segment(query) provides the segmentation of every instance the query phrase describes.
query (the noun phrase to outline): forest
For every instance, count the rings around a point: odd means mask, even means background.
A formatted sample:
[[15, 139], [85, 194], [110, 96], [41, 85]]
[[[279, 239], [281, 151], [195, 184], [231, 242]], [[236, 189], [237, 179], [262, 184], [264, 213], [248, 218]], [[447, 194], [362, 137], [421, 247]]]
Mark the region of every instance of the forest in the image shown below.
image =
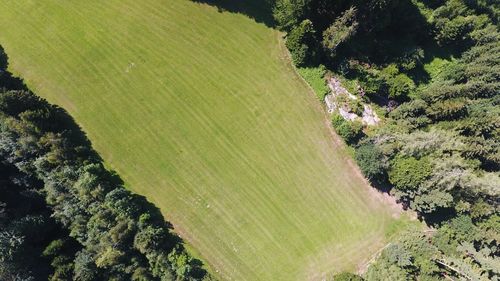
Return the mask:
[[125, 189], [121, 180], [116, 174], [106, 169], [84, 134], [69, 115], [61, 108], [51, 105], [28, 90], [21, 79], [13, 77], [7, 70], [7, 55], [0, 49], [0, 257], [0, 280], [82, 280], [210, 280], [211, 276], [203, 269], [200, 261], [193, 258], [185, 250], [180, 238], [171, 231], [171, 227], [156, 207], [144, 198]]
[[[318, 0], [277, 0], [273, 12], [277, 26], [286, 33], [286, 44], [301, 74], [311, 75], [310, 69], [314, 70], [312, 77], [304, 76], [307, 81], [334, 76], [342, 81], [359, 99], [335, 101], [347, 112], [359, 114], [362, 103], [371, 104], [383, 120], [375, 126], [367, 126], [358, 120], [348, 120], [337, 113], [332, 114], [332, 126], [352, 149], [354, 157], [364, 174], [374, 186], [396, 197], [405, 207], [415, 211], [430, 226], [427, 233], [410, 232], [384, 250], [363, 277], [368, 280], [500, 280], [499, 242], [500, 234], [499, 204], [500, 200], [500, 49], [498, 23], [500, 12], [500, 5], [497, 1], [465, 0], [446, 0], [439, 1], [407, 0], [334, 1]], [[327, 92], [324, 85], [314, 86], [321, 100]]]
[[[282, 31], [294, 65], [322, 101], [329, 92], [325, 79], [337, 78], [357, 99], [336, 99], [337, 106], [349, 113], [361, 115], [366, 104], [373, 107], [382, 121], [371, 127], [358, 120], [347, 120], [336, 110], [331, 117], [331, 125], [348, 146], [361, 171], [374, 187], [393, 196], [406, 208], [414, 211], [427, 226], [426, 232], [411, 229], [386, 246], [364, 272], [343, 272], [333, 276], [333, 280], [500, 280], [500, 78], [500, 34], [498, 29], [500, 2], [493, 0], [269, 0], [273, 21], [265, 18], [264, 22]], [[67, 112], [37, 96], [20, 80], [7, 71], [8, 63], [6, 53], [0, 52], [0, 280], [214, 280], [200, 261], [190, 255], [159, 210], [145, 198], [129, 191], [116, 173], [107, 169], [83, 132]]]

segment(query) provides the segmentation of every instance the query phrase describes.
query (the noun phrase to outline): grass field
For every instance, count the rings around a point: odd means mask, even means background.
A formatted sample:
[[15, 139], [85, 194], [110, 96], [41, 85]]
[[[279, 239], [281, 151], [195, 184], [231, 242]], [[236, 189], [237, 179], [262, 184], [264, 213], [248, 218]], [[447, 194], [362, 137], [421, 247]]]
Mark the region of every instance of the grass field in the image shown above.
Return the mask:
[[356, 268], [386, 243], [387, 232], [401, 223], [392, 218], [391, 210], [379, 197], [375, 196], [348, 162], [345, 148], [335, 142], [317, 99], [290, 65], [279, 33], [241, 14], [218, 12], [216, 8], [183, 0], [109, 0], [64, 1], [2, 0], [0, 4], [0, 41], [10, 58], [10, 70], [23, 77], [36, 93], [66, 109], [82, 127], [109, 167], [117, 171], [130, 189], [145, 196], [159, 207], [181, 236], [218, 277], [230, 280], [296, 280], [317, 279], [329, 272]]

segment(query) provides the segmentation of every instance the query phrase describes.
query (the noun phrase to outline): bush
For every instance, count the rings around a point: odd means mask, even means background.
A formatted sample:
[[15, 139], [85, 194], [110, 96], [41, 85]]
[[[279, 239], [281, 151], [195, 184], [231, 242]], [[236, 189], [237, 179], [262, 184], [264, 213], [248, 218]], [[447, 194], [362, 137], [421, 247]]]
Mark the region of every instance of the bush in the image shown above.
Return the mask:
[[468, 100], [464, 98], [457, 98], [453, 99], [449, 99], [435, 102], [428, 107], [426, 111], [431, 118], [435, 120], [448, 120], [457, 118], [462, 117], [466, 115], [467, 111]]
[[369, 96], [375, 95], [380, 93], [384, 88], [384, 80], [380, 77], [371, 73], [367, 73], [361, 77], [360, 83], [366, 94]]
[[428, 158], [424, 157], [420, 159], [417, 159], [413, 157], [396, 157], [391, 164], [391, 168], [389, 172], [389, 179], [392, 184], [398, 189], [402, 191], [412, 190], [416, 190], [432, 173], [432, 166]]
[[341, 115], [337, 114], [333, 114], [332, 117], [332, 124], [334, 128], [337, 128], [345, 122], [346, 122], [344, 118]]
[[390, 117], [394, 119], [405, 119], [413, 117], [419, 117], [423, 115], [425, 116], [425, 112], [427, 105], [425, 101], [418, 99], [408, 102], [402, 104], [390, 113], [389, 116]]
[[332, 25], [323, 32], [323, 47], [327, 53], [333, 56], [338, 46], [343, 43], [350, 39], [356, 32], [358, 27], [358, 23], [356, 19], [356, 15], [357, 11], [354, 7], [349, 8], [342, 15], [336, 19]]
[[[370, 69], [360, 66], [355, 69], [360, 77], [360, 82], [366, 94], [371, 95], [387, 95], [393, 99], [404, 100], [416, 87], [412, 79], [405, 74], [401, 73], [397, 65], [393, 63], [380, 70], [374, 68]], [[402, 67], [410, 67], [410, 64], [417, 62], [411, 60], [417, 60], [417, 58], [412, 58], [413, 59], [404, 63], [409, 64]]]
[[352, 112], [358, 115], [358, 116], [362, 116], [363, 112], [364, 112], [364, 108], [363, 104], [360, 99], [351, 99], [349, 98], [347, 102], [350, 112]]
[[312, 22], [309, 20], [304, 20], [300, 25], [295, 28], [288, 34], [286, 42], [286, 46], [289, 50], [291, 54], [293, 62], [297, 66], [302, 66], [306, 64], [311, 62], [312, 58], [315, 57], [315, 51], [313, 46], [314, 42], [314, 28]]
[[387, 82], [389, 97], [395, 99], [400, 99], [398, 100], [404, 99], [415, 89], [415, 85], [414, 82], [406, 75], [401, 73], [387, 80]]
[[400, 68], [406, 71], [414, 70], [417, 66], [422, 65], [422, 61], [424, 58], [425, 53], [423, 49], [419, 47], [417, 47], [410, 50], [406, 51], [402, 57], [398, 60]]
[[384, 172], [385, 167], [383, 155], [379, 148], [373, 144], [369, 143], [359, 146], [356, 150], [355, 155], [355, 159], [364, 175], [370, 180], [375, 180], [380, 179]]
[[414, 129], [419, 128], [425, 126], [431, 122], [430, 118], [426, 114], [427, 103], [421, 99], [417, 99], [409, 102], [403, 103], [394, 110], [390, 112], [389, 117], [393, 119], [398, 121], [397, 123], [401, 126], [405, 126], [410, 129]]
[[472, 43], [466, 41], [471, 41], [471, 33], [480, 29], [484, 28], [486, 24], [490, 21], [487, 15], [482, 15], [474, 14], [474, 11], [467, 6], [466, 1], [447, 1], [446, 4], [436, 9], [433, 14], [433, 19], [435, 30], [435, 38], [438, 44], [442, 46], [447, 45], [453, 45], [458, 46], [464, 43]]
[[358, 122], [349, 123], [351, 122], [346, 122], [337, 128], [337, 133], [348, 143], [355, 143], [357, 139], [358, 140], [360, 136], [362, 131], [362, 127], [360, 123]]
[[325, 66], [321, 65], [317, 67], [296, 68], [299, 73], [313, 89], [317, 96], [319, 100], [323, 101], [324, 97], [328, 94], [329, 89], [326, 84], [325, 78], [326, 70]]
[[468, 33], [472, 30], [472, 23], [468, 17], [460, 16], [451, 20], [443, 19], [437, 22], [436, 27], [436, 39], [439, 45], [446, 45], [454, 43], [459, 43], [467, 38]]
[[333, 281], [363, 281], [363, 278], [358, 275], [348, 272], [343, 272], [333, 276]]
[[336, 131], [338, 135], [339, 135], [348, 143], [352, 144], [356, 142], [362, 135], [362, 130], [363, 128], [362, 123], [356, 120], [354, 121], [349, 121], [345, 120], [342, 116], [335, 114], [332, 118], [332, 124]]
[[304, 15], [307, 10], [308, 1], [298, 0], [277, 0], [274, 7], [273, 12], [273, 16], [277, 24], [280, 29], [285, 31], [289, 31], [298, 24], [300, 20], [304, 18]]

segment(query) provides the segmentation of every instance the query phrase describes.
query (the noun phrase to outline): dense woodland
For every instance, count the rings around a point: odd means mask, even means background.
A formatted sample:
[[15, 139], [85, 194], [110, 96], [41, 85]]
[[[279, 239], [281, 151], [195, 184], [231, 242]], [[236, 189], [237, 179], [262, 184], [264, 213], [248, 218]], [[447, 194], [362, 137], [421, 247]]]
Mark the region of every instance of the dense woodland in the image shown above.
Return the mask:
[[[334, 115], [331, 124], [353, 149], [355, 158], [364, 174], [376, 187], [389, 192], [407, 207], [415, 211], [430, 227], [430, 231], [410, 230], [388, 246], [362, 276], [346, 273], [335, 276], [335, 280], [500, 280], [500, 176], [500, 49], [498, 23], [500, 15], [500, 4], [494, 0], [277, 0], [271, 3], [276, 26], [286, 33], [286, 44], [297, 67], [318, 67], [320, 75], [329, 72], [356, 83], [362, 90], [362, 101], [376, 105], [383, 118], [382, 124], [369, 128]], [[42, 100], [26, 89], [22, 82], [8, 74], [6, 56], [0, 51], [0, 233], [0, 280], [198, 280], [211, 278], [186, 251], [158, 210], [143, 198], [127, 191], [118, 176], [107, 170], [83, 134], [66, 112]]]
[[190, 256], [183, 247], [181, 239], [174, 235], [158, 209], [141, 197], [126, 190], [118, 176], [105, 169], [101, 160], [79, 128], [64, 110], [49, 104], [26, 89], [21, 80], [14, 78], [6, 71], [7, 61], [4, 52], [0, 51], [0, 229], [0, 280], [81, 280], [207, 280], [211, 278], [201, 267], [201, 263]]
[[[392, 194], [407, 207], [415, 211], [431, 228], [429, 232], [410, 231], [386, 248], [363, 277], [367, 280], [500, 280], [500, 218], [499, 214], [500, 194], [500, 37], [497, 23], [500, 15], [500, 2], [484, 0], [443, 0], [439, 1], [405, 0], [332, 1], [328, 0], [277, 0], [273, 11], [277, 26], [286, 33], [286, 43], [297, 66], [321, 69], [320, 75], [327, 73], [341, 77], [347, 84], [351, 82], [358, 86], [357, 96], [363, 101], [376, 106], [383, 120], [378, 126], [368, 128], [357, 121], [348, 121], [337, 114], [333, 115], [332, 124], [339, 134], [354, 150], [354, 156], [364, 174], [377, 187]], [[355, 103], [350, 109], [356, 111]]]

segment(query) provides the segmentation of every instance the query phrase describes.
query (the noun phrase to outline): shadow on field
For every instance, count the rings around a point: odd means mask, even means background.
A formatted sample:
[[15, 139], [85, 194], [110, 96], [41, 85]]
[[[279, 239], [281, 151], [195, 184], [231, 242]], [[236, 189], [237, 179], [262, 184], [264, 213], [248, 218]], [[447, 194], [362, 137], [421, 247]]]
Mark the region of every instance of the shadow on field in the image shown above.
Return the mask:
[[265, 24], [267, 26], [272, 28], [275, 26], [274, 21], [272, 15], [272, 5], [270, 0], [190, 0], [193, 2], [206, 4], [217, 7], [219, 12], [227, 12], [243, 14], [255, 20], [256, 22]]
[[[44, 129], [61, 133], [74, 144], [84, 148], [89, 148], [82, 151], [82, 155], [98, 162], [103, 162], [102, 158], [91, 148], [91, 143], [82, 129], [66, 110], [56, 105], [50, 105], [53, 114], [51, 123], [45, 123], [41, 125]], [[8, 66], [8, 57], [1, 45], [0, 46], [0, 89], [7, 91], [22, 91], [31, 92], [22, 79], [14, 76], [7, 70]], [[113, 178], [113, 183], [118, 184], [123, 184], [123, 181], [116, 176], [111, 176], [110, 179]], [[23, 111], [23, 105], [18, 105], [14, 110]]]
[[[39, 102], [43, 105], [42, 109], [48, 109], [48, 118], [37, 124], [42, 132], [60, 134], [67, 143], [64, 148], [72, 152], [65, 152], [66, 161], [73, 163], [80, 163], [75, 165], [86, 165], [91, 163], [103, 165], [103, 160], [100, 156], [93, 148], [91, 142], [83, 130], [66, 110], [56, 105], [50, 104], [44, 99], [35, 95], [21, 79], [12, 75], [8, 70], [8, 56], [0, 44], [0, 95], [9, 92], [14, 92], [20, 96], [23, 92], [27, 92], [36, 97], [36, 102], [30, 103], [31, 99], [26, 99], [24, 103], [6, 106], [0, 103], [0, 113], [5, 113], [9, 115], [14, 116], [29, 109]], [[165, 256], [177, 245], [183, 248], [184, 242], [177, 234], [173, 232], [174, 228], [172, 224], [166, 220], [158, 207], [152, 203], [144, 196], [127, 191], [131, 201], [137, 209], [137, 214], [132, 215], [136, 222], [141, 224], [139, 214], [149, 214], [148, 222], [153, 226], [163, 228], [168, 231], [165, 243], [161, 247], [171, 248], [164, 252]], [[94, 181], [98, 181], [106, 187], [112, 187], [118, 189], [125, 189], [124, 182], [116, 172], [111, 170], [103, 169], [100, 173], [96, 172]], [[190, 277], [201, 279], [207, 275], [206, 271], [203, 267], [202, 261], [194, 258], [188, 262], [191, 267]], [[46, 169], [57, 169], [55, 163], [53, 168]], [[40, 177], [38, 180], [44, 180]]]
[[6, 71], [6, 70], [8, 66], [8, 58], [2, 46], [0, 46], [0, 87], [1, 89], [12, 90], [27, 90], [27, 87], [24, 83], [22, 79], [12, 76], [10, 72]]

